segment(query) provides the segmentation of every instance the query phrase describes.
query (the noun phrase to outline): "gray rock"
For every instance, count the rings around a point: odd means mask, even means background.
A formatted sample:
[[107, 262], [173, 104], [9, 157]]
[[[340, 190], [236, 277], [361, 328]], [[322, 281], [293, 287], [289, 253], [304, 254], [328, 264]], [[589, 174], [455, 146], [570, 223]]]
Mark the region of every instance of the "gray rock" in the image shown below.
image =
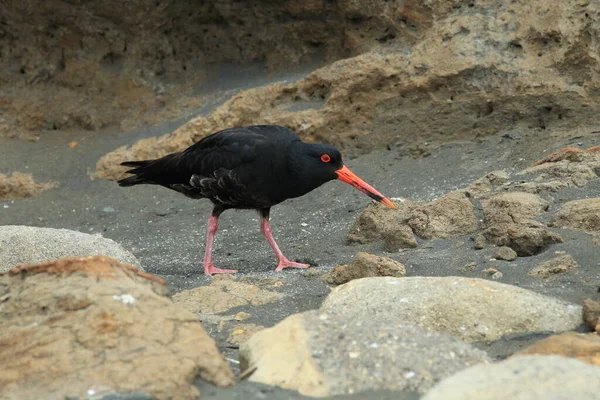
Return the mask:
[[574, 329], [582, 323], [582, 310], [580, 306], [542, 295], [514, 286], [482, 279], [455, 277], [410, 277], [400, 278], [379, 277], [354, 280], [333, 289], [320, 308], [326, 311], [335, 310], [350, 320], [383, 321], [390, 324], [411, 324], [427, 329], [449, 333], [468, 342], [492, 342], [506, 335], [520, 333], [549, 332], [560, 332]]
[[491, 400], [529, 400], [533, 399], [556, 400], [579, 399], [597, 399], [600, 394], [600, 368], [582, 362], [574, 359], [557, 356], [520, 356], [495, 364], [472, 367], [440, 382], [424, 396], [422, 400], [478, 400], [482, 399]]
[[67, 257], [81, 256], [104, 255], [111, 257], [121, 262], [133, 265], [143, 270], [139, 262], [133, 254], [126, 250], [119, 244], [110, 239], [103, 237], [99, 234], [92, 235], [70, 230], [24, 226], [9, 225], [0, 227], [0, 273], [20, 264], [35, 264]]
[[518, 257], [517, 253], [511, 248], [506, 246], [501, 246], [503, 247], [498, 248], [494, 256], [495, 259], [502, 260], [512, 261], [514, 260]]
[[438, 381], [472, 365], [491, 362], [486, 353], [449, 335], [437, 332], [427, 331], [414, 326], [399, 324], [389, 324], [383, 320], [359, 319], [348, 319], [344, 314], [333, 311], [326, 312], [315, 310], [290, 316], [276, 326], [258, 332], [240, 346], [240, 358], [242, 375], [248, 374], [249, 380], [297, 390], [302, 394], [314, 396], [327, 396], [339, 394], [349, 394], [374, 390], [412, 391], [424, 393]]

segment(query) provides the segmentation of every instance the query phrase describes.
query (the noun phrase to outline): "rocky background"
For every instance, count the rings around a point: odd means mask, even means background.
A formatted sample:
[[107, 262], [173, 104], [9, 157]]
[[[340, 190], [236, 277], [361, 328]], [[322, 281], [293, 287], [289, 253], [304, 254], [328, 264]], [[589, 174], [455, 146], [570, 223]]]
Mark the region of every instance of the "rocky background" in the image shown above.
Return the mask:
[[[600, 126], [600, 4], [583, 0], [449, 1], [316, 0], [306, 1], [0, 1], [0, 272], [0, 392], [2, 398], [71, 398], [190, 399], [299, 398], [310, 396], [364, 399], [596, 398], [600, 392], [600, 271]], [[332, 143], [342, 150], [350, 167], [398, 204], [395, 210], [382, 208], [348, 187], [332, 183], [273, 209], [274, 233], [287, 256], [312, 264], [310, 270], [273, 272], [273, 258], [258, 232], [257, 217], [244, 212], [224, 214], [216, 244], [215, 264], [241, 270], [234, 276], [204, 277], [200, 265], [209, 205], [152, 188], [119, 189], [113, 181], [123, 176], [122, 160], [154, 158], [183, 149], [208, 134], [230, 126], [263, 123], [287, 125], [307, 141]]]

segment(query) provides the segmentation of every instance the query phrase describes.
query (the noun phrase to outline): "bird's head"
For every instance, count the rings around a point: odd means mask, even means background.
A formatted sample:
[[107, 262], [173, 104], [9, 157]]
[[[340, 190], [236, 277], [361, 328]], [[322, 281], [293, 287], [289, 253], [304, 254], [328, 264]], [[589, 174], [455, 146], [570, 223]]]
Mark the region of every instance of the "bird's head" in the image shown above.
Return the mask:
[[309, 145], [304, 158], [309, 173], [315, 181], [320, 181], [319, 185], [328, 181], [336, 179], [340, 180], [353, 186], [360, 191], [375, 200], [391, 208], [397, 207], [387, 198], [360, 178], [344, 165], [340, 152], [334, 146], [318, 144], [320, 145]]

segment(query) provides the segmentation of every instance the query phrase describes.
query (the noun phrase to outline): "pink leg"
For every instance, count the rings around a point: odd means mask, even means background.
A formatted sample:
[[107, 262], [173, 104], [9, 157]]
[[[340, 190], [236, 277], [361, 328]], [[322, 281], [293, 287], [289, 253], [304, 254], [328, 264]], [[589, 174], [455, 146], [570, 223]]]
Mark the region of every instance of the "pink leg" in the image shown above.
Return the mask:
[[304, 264], [291, 261], [286, 258], [279, 248], [273, 237], [268, 217], [261, 217], [261, 231], [269, 243], [278, 259], [278, 265], [275, 271], [280, 271], [287, 267], [300, 268], [307, 268], [310, 266], [308, 264]]
[[207, 237], [204, 258], [203, 263], [205, 275], [210, 275], [218, 273], [234, 273], [239, 272], [236, 270], [230, 270], [220, 269], [213, 266], [212, 259], [212, 250], [215, 236], [218, 226], [218, 217], [213, 215], [208, 219]]

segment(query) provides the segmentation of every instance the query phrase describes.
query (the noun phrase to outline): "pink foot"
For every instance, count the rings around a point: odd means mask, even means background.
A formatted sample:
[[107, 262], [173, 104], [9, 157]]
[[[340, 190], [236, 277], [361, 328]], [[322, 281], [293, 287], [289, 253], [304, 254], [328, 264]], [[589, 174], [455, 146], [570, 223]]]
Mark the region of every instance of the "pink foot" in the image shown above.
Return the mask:
[[285, 268], [300, 268], [305, 269], [303, 268], [307, 268], [310, 266], [307, 264], [299, 263], [290, 261], [290, 260], [284, 258], [279, 260], [279, 263], [275, 271], [280, 271], [284, 269]]
[[237, 273], [238, 271], [239, 270], [222, 269], [214, 267], [215, 266], [211, 264], [207, 266], [205, 266], [204, 270], [206, 275], [220, 274], [224, 274]]

